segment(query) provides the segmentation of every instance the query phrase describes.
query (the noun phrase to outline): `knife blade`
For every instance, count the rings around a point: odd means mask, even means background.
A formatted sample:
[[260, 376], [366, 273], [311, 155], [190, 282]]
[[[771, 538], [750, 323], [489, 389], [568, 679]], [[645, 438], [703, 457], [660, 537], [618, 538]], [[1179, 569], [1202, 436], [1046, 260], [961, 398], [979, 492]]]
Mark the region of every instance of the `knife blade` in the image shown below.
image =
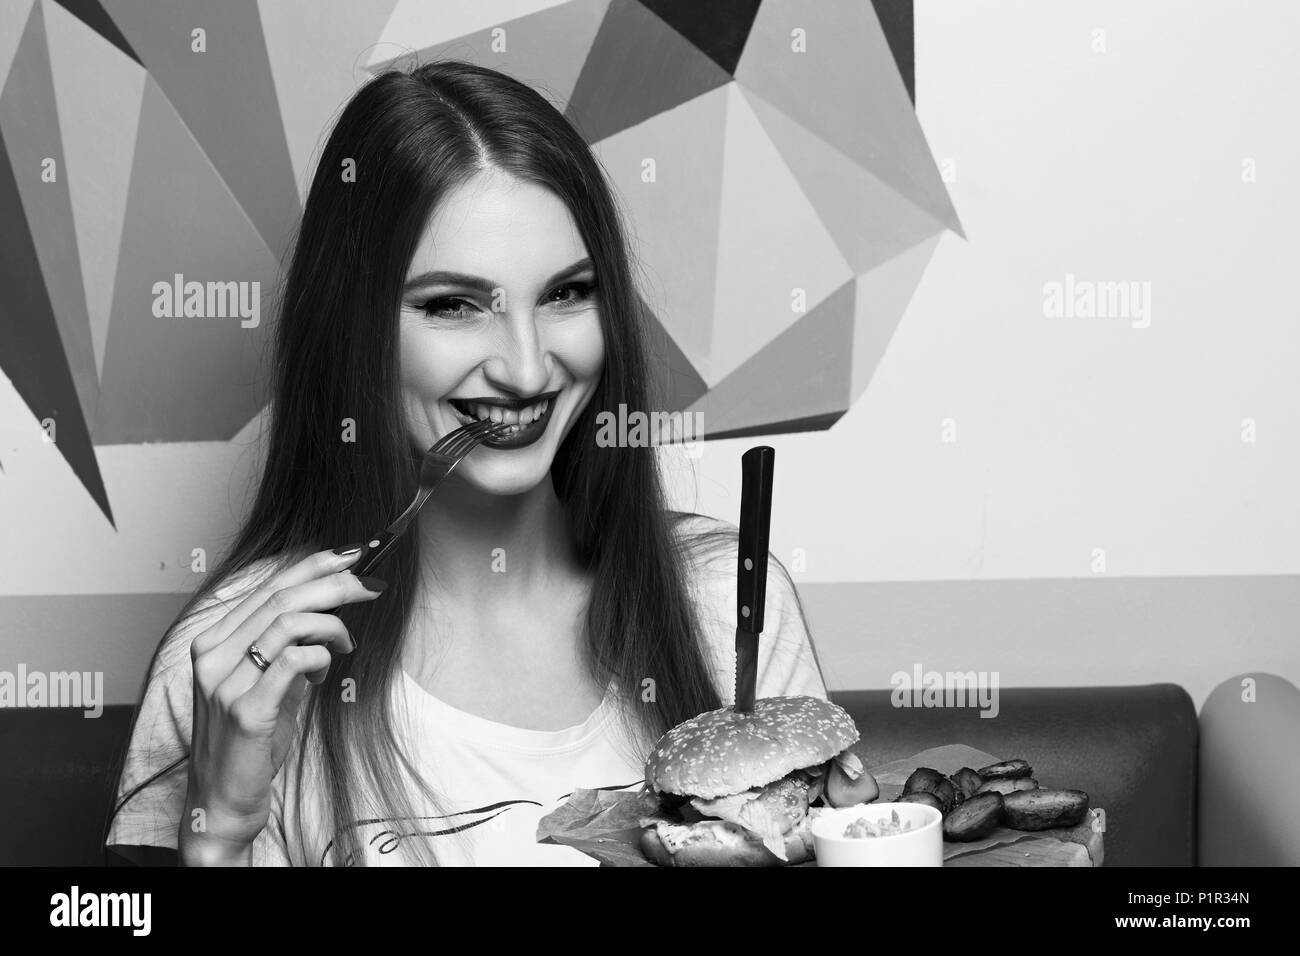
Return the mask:
[[742, 484], [738, 563], [735, 699], [735, 712], [752, 712], [755, 702], [759, 638], [763, 625], [767, 571], [774, 459], [774, 449], [769, 446], [755, 446], [742, 455]]

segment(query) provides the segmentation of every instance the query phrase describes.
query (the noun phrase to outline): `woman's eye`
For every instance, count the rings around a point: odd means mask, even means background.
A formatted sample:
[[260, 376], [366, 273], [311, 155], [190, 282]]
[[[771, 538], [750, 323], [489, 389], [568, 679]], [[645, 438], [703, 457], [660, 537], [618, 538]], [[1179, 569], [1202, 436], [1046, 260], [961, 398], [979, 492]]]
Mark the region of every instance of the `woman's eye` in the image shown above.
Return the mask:
[[[595, 287], [594, 282], [571, 282], [557, 287], [550, 292], [546, 299], [547, 303], [570, 309], [584, 305], [592, 298]], [[420, 307], [425, 314], [431, 317], [458, 319], [468, 318], [478, 311], [476, 306], [460, 298], [448, 297], [440, 297], [427, 300]]]
[[[571, 282], [560, 286], [553, 290], [548, 297], [549, 302], [570, 307], [582, 304], [589, 300], [595, 288], [594, 282]], [[557, 293], [561, 295], [560, 299], [553, 298]], [[574, 293], [572, 297], [566, 296], [570, 292]]]
[[461, 299], [443, 297], [428, 300], [421, 307], [426, 315], [434, 317], [465, 318], [470, 314], [461, 308], [474, 308]]

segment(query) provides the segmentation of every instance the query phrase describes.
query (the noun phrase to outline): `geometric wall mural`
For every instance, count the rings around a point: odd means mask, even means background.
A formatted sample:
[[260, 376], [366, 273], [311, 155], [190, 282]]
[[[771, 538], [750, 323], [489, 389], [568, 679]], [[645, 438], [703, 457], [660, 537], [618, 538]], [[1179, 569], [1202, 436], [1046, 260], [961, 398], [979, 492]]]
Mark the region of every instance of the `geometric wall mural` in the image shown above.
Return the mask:
[[[422, 0], [360, 0], [348, 4], [302, 0], [4, 0], [0, 7], [0, 274], [0, 366], [37, 421], [55, 423], [58, 450], [111, 523], [112, 513], [95, 457], [96, 445], [230, 440], [268, 401], [262, 363], [273, 335], [273, 294], [297, 218], [321, 120], [341, 104], [338, 93], [311, 83], [312, 63], [333, 56], [370, 72], [442, 56], [480, 62], [539, 87], [583, 133], [614, 181], [628, 218], [659, 355], [668, 411], [700, 411], [710, 438], [828, 428], [864, 392], [942, 232], [962, 230], [912, 107], [910, 4], [814, 0], [723, 0], [486, 0], [476, 4]], [[157, 313], [157, 283], [175, 287], [178, 306], [192, 283], [254, 289], [219, 318]], [[642, 181], [645, 159], [654, 159], [654, 183]], [[205, 50], [193, 50], [194, 28], [205, 31]]]
[[[708, 438], [827, 428], [863, 393], [942, 231], [962, 232], [882, 25], [906, 12], [907, 65], [910, 73], [910, 5], [856, 2], [738, 0], [707, 5], [681, 0], [582, 0], [568, 4], [535, 3], [536, 11], [504, 25], [506, 52], [495, 51], [486, 23], [451, 24], [415, 2], [398, 4], [384, 37], [412, 48], [412, 54], [371, 63], [376, 68], [448, 56], [486, 63], [545, 89], [594, 148], [617, 185], [636, 233], [635, 246], [648, 274], [647, 303], [659, 326], [671, 411], [702, 411]], [[654, 158], [656, 182], [642, 181], [643, 160]], [[804, 290], [803, 312], [793, 308], [794, 289]]]

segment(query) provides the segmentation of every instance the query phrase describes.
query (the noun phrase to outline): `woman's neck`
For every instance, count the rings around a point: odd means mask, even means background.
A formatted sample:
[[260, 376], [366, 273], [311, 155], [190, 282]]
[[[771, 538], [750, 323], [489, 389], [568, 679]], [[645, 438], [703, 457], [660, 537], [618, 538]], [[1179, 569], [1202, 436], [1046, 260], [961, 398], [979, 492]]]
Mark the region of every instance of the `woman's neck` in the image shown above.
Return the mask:
[[541, 598], [583, 575], [567, 526], [563, 509], [549, 478], [524, 494], [511, 496], [487, 495], [454, 477], [446, 482], [420, 512], [419, 523], [422, 583], [426, 594], [439, 596], [439, 603], [527, 602]]
[[[549, 480], [526, 494], [511, 497], [482, 495], [460, 482], [445, 484], [420, 514], [421, 592], [415, 603], [411, 642], [404, 648], [403, 667], [428, 691], [467, 711], [507, 723], [549, 729], [580, 723], [596, 705], [604, 689], [587, 675], [583, 642], [592, 576], [582, 569], [566, 527], [562, 507]], [[505, 697], [490, 706], [484, 698]]]

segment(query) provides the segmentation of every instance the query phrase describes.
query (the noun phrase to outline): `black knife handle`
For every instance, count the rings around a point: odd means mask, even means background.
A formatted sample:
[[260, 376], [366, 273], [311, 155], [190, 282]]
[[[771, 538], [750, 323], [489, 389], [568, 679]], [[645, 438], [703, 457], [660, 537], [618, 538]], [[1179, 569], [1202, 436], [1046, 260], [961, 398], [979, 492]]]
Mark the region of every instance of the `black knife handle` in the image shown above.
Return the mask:
[[762, 631], [768, 562], [771, 507], [775, 450], [769, 446], [755, 446], [742, 455], [742, 478], [741, 517], [739, 528], [737, 627], [755, 634]]
[[376, 534], [366, 542], [363, 548], [363, 555], [348, 569], [358, 577], [370, 575], [385, 561], [397, 540], [397, 536], [386, 530]]
[[[362, 545], [362, 553], [353, 565], [346, 570], [358, 577], [369, 576], [386, 560], [398, 540], [398, 536], [386, 530], [374, 535]], [[342, 607], [338, 607], [325, 612], [337, 616]]]

